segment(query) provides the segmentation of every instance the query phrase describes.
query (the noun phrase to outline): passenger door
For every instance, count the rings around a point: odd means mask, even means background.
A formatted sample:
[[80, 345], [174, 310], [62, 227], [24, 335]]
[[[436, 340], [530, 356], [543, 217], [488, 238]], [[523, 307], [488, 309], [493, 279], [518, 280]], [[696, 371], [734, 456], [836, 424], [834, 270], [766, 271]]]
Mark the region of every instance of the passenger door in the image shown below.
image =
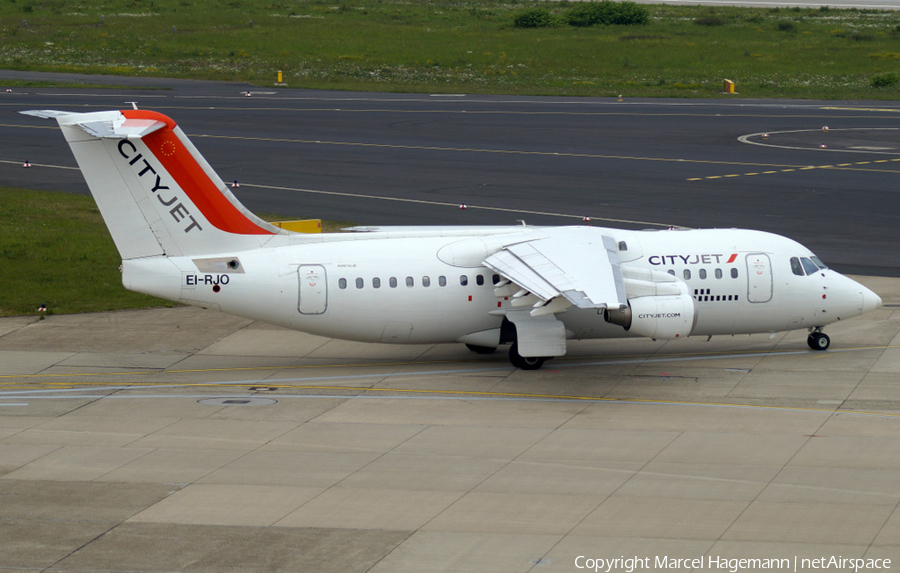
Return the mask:
[[299, 291], [298, 309], [301, 314], [315, 315], [322, 314], [326, 311], [327, 305], [327, 288], [326, 273], [324, 267], [320, 265], [300, 265], [298, 269]]
[[752, 254], [748, 254], [746, 258], [748, 279], [748, 300], [752, 303], [763, 303], [768, 302], [772, 299], [773, 289], [773, 281], [771, 263], [768, 255], [761, 253], [756, 253]]

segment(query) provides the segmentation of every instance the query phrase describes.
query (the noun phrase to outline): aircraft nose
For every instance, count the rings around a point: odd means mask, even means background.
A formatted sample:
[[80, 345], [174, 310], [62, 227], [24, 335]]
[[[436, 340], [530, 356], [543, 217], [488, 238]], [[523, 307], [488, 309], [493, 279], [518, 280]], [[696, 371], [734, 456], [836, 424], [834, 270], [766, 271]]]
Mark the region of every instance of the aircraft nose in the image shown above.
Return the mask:
[[862, 312], [865, 313], [875, 310], [882, 305], [882, 299], [875, 293], [867, 288], [863, 287], [862, 292], [863, 301]]

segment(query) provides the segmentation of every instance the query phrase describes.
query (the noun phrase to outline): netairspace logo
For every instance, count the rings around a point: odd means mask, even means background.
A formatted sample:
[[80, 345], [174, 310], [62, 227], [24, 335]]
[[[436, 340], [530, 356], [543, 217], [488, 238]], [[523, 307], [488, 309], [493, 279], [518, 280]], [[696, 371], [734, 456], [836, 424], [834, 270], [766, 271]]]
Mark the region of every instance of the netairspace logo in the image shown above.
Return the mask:
[[891, 568], [891, 559], [855, 558], [845, 558], [841, 556], [834, 556], [814, 558], [800, 558], [796, 556], [792, 558], [728, 558], [717, 556], [710, 556], [694, 558], [671, 558], [667, 556], [646, 557], [592, 558], [582, 555], [575, 558], [575, 569], [607, 573], [619, 572], [632, 573], [641, 570], [652, 570], [656, 571], [669, 569], [718, 570], [736, 573], [748, 570], [779, 570], [796, 573], [800, 571], [821, 570], [850, 571], [857, 572], [870, 570], [887, 570]]

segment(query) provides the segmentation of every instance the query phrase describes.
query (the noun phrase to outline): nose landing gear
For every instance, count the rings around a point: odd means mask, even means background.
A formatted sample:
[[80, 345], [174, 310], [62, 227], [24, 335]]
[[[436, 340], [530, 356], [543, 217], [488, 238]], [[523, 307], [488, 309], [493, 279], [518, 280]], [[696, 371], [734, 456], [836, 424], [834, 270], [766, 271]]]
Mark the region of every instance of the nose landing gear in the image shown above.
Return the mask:
[[821, 351], [827, 350], [830, 346], [830, 337], [821, 331], [821, 327], [816, 327], [811, 329], [807, 341], [808, 344], [811, 349]]

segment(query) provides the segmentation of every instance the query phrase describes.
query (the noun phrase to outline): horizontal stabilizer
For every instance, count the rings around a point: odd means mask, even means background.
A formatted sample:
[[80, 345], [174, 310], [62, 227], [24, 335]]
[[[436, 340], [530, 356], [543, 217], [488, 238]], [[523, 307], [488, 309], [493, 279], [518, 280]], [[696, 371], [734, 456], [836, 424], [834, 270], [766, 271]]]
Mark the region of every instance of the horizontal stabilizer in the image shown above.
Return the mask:
[[24, 111], [19, 111], [20, 114], [32, 116], [44, 119], [50, 119], [71, 114], [71, 112], [67, 112], [55, 110], [28, 110]]
[[[88, 134], [97, 138], [124, 139], [138, 139], [165, 127], [167, 123], [154, 119], [128, 118], [122, 114], [111, 116], [111, 114], [104, 114], [104, 119], [88, 119], [81, 121], [77, 120], [64, 122], [65, 125], [70, 125], [79, 127]], [[35, 110], [19, 112], [25, 115], [29, 115], [46, 119], [68, 116], [91, 118], [93, 114], [74, 114], [67, 112], [52, 110]]]
[[121, 139], [126, 138], [130, 139], [139, 138], [154, 132], [166, 126], [163, 122], [151, 120], [137, 119], [133, 120], [127, 120], [121, 123], [113, 122], [91, 122], [76, 124], [89, 134], [99, 138]]

